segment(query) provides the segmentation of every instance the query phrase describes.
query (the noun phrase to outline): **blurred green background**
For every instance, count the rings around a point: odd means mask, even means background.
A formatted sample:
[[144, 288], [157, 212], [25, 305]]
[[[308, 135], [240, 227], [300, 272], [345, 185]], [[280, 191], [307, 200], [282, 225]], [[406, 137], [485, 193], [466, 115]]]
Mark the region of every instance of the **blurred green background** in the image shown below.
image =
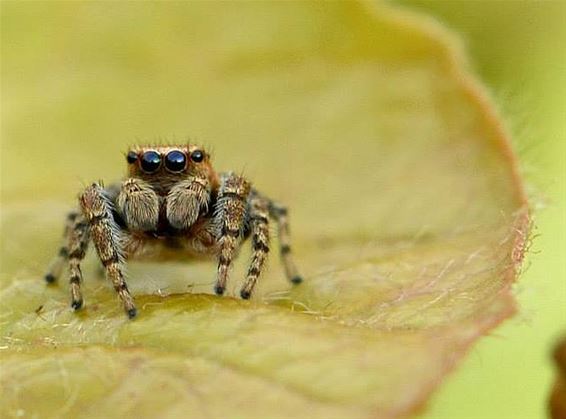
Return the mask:
[[534, 240], [524, 268], [524, 272], [515, 288], [519, 303], [519, 313], [477, 344], [456, 373], [448, 377], [444, 387], [433, 398], [425, 417], [432, 418], [546, 418], [546, 404], [554, 374], [549, 353], [559, 335], [566, 332], [566, 264], [564, 257], [566, 242], [566, 2], [504, 1], [401, 1], [405, 5], [436, 17], [463, 37], [473, 66], [493, 93], [514, 135], [514, 140], [530, 190], [533, 208], [537, 209], [533, 234]]

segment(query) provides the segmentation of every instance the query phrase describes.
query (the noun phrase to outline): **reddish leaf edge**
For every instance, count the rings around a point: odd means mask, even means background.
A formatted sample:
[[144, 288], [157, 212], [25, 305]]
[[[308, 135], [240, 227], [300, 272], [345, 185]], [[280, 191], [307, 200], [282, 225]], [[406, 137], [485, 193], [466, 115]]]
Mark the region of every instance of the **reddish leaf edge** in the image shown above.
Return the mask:
[[[390, 6], [368, 1], [362, 2], [373, 19], [385, 19], [399, 27], [406, 26], [413, 30], [419, 31], [423, 36], [427, 36], [441, 47], [445, 60], [442, 64], [472, 104], [476, 105], [478, 113], [486, 126], [494, 130], [494, 136], [498, 150], [504, 156], [511, 174], [512, 185], [518, 205], [510, 231], [514, 236], [509, 267], [502, 272], [502, 279], [505, 284], [493, 301], [501, 301], [506, 309], [501, 311], [499, 316], [493, 316], [478, 324], [475, 333], [471, 334], [456, 347], [451, 358], [433, 380], [422, 387], [422, 391], [412, 402], [403, 407], [391, 412], [393, 417], [406, 417], [421, 413], [426, 409], [426, 404], [434, 392], [444, 381], [447, 376], [454, 371], [472, 348], [473, 344], [480, 338], [487, 335], [502, 323], [513, 316], [518, 312], [518, 307], [512, 291], [513, 286], [521, 272], [521, 267], [530, 242], [530, 233], [532, 226], [532, 213], [522, 176], [519, 161], [513, 149], [511, 134], [491, 94], [469, 67], [462, 41], [458, 36], [433, 17], [398, 6]], [[372, 416], [381, 417], [383, 412], [375, 411]]]

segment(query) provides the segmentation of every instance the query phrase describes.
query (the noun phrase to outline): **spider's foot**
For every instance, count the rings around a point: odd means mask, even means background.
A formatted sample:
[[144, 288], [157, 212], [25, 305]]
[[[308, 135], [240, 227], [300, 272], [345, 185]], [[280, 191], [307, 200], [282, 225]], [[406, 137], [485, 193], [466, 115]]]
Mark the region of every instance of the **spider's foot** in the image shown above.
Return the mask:
[[291, 281], [293, 284], [297, 285], [303, 282], [303, 278], [301, 276], [297, 275], [292, 278]]
[[56, 281], [56, 277], [53, 274], [49, 273], [45, 275], [44, 278], [47, 283], [50, 284], [54, 283]]
[[225, 287], [220, 285], [216, 285], [215, 288], [215, 293], [220, 296], [224, 294], [225, 288]]
[[240, 294], [241, 298], [246, 300], [250, 299], [251, 295], [251, 292], [247, 290], [241, 290]]
[[71, 304], [71, 307], [76, 311], [82, 308], [83, 304], [83, 300], [81, 299], [79, 300], [73, 300]]
[[137, 310], [134, 306], [126, 311], [127, 314], [129, 319], [132, 319], [136, 317], [137, 315]]

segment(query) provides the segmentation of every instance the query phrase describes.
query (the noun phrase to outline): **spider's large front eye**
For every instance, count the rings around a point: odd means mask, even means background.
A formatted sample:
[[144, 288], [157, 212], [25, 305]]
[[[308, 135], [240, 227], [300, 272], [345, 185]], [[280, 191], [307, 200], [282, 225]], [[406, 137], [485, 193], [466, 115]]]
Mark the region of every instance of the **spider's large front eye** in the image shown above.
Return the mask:
[[180, 172], [184, 170], [187, 162], [185, 154], [178, 150], [173, 150], [168, 153], [165, 160], [165, 165], [168, 170], [172, 172]]
[[148, 151], [143, 154], [141, 161], [141, 167], [143, 171], [147, 173], [151, 173], [157, 171], [161, 164], [161, 155], [154, 151]]

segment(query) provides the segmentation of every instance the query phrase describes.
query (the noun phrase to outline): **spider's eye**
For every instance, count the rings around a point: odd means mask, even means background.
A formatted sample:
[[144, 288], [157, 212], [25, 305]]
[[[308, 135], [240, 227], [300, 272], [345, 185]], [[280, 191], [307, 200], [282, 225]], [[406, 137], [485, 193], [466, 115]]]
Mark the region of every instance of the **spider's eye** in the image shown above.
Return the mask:
[[141, 169], [147, 173], [151, 173], [157, 171], [161, 164], [161, 158], [160, 154], [154, 151], [148, 151], [143, 154], [141, 161]]
[[203, 152], [199, 150], [196, 150], [191, 153], [191, 160], [198, 163], [198, 162], [202, 162], [204, 158], [204, 154]]
[[173, 150], [168, 153], [165, 159], [165, 164], [166, 168], [172, 172], [180, 172], [184, 170], [186, 166], [186, 158], [185, 154], [177, 150]]
[[136, 162], [138, 158], [137, 152], [131, 151], [127, 153], [126, 159], [129, 164], [132, 164]]

